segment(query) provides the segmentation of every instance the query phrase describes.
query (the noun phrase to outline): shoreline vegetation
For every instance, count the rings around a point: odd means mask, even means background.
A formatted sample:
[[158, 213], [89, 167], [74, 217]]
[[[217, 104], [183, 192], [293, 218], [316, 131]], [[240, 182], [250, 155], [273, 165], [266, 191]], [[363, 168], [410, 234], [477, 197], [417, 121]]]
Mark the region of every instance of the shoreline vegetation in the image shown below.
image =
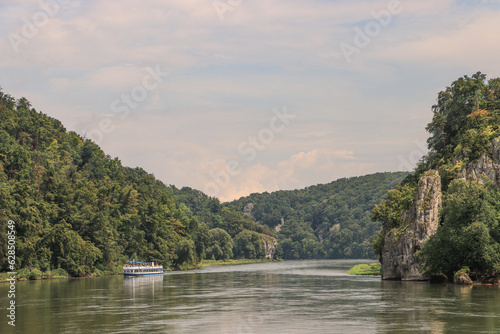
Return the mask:
[[[116, 272], [102, 272], [94, 273], [80, 277], [70, 276], [67, 272], [62, 269], [53, 270], [53, 271], [42, 272], [36, 269], [33, 270], [23, 269], [18, 271], [16, 277], [16, 281], [43, 280], [47, 279], [78, 278], [85, 278], [107, 276], [118, 275], [122, 274], [121, 270]], [[204, 267], [219, 266], [235, 265], [259, 263], [279, 262], [283, 260], [269, 259], [230, 259], [226, 260], [203, 260], [196, 265], [191, 266], [169, 267], [164, 268], [166, 272], [181, 271], [200, 269]], [[0, 274], [0, 283], [7, 283], [11, 275], [5, 271]]]
[[360, 264], [356, 265], [346, 272], [352, 275], [367, 275], [380, 276], [381, 267], [381, 263], [373, 263], [369, 264]]
[[[451, 282], [444, 279], [440, 280], [434, 280], [430, 282], [435, 283], [448, 283], [456, 285], [467, 285], [471, 286], [476, 285], [496, 285], [500, 286], [500, 280], [492, 279], [488, 275], [488, 273], [475, 273], [472, 276], [476, 279], [472, 280], [469, 276], [469, 270], [461, 270], [456, 273], [454, 278]], [[354, 266], [346, 272], [352, 275], [379, 276], [381, 275], [381, 263], [372, 263], [370, 264], [359, 264]]]

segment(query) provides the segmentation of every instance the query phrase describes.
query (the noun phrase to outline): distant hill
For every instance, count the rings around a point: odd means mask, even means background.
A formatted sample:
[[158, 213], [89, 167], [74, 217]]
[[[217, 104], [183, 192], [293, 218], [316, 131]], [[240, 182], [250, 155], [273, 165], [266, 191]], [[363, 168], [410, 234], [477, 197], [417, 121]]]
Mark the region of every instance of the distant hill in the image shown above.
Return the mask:
[[195, 216], [199, 221], [204, 223], [213, 228], [221, 228], [228, 232], [233, 239], [236, 235], [245, 230], [253, 231], [264, 234], [271, 235], [270, 229], [254, 221], [245, 215], [241, 211], [220, 202], [217, 198], [211, 197], [200, 191], [189, 187], [184, 187], [180, 189], [170, 185], [169, 189], [172, 193], [176, 201], [186, 206]]
[[387, 172], [357, 177], [345, 178], [327, 184], [312, 186], [300, 190], [286, 191], [279, 191], [271, 193], [253, 194], [239, 199], [228, 204], [251, 217], [254, 221], [275, 231], [281, 246], [283, 257], [289, 259], [316, 258], [371, 258], [375, 256], [371, 244], [375, 234], [381, 229], [381, 223], [371, 220], [373, 207], [386, 197], [387, 191], [396, 187], [409, 173], [405, 172]]

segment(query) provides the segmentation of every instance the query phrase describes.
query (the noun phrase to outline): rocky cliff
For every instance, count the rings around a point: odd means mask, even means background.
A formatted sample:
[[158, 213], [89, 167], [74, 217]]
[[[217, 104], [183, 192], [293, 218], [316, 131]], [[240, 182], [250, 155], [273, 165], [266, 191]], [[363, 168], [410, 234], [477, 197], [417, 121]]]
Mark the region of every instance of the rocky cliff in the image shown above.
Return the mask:
[[425, 280], [420, 271], [420, 267], [415, 258], [415, 254], [429, 237], [435, 233], [438, 227], [439, 219], [439, 212], [442, 202], [441, 183], [441, 179], [437, 171], [431, 170], [425, 173], [419, 181], [413, 204], [410, 208], [404, 215], [404, 223], [400, 228], [391, 230], [386, 233], [384, 247], [382, 252], [381, 261], [382, 265], [381, 270], [382, 279], [421, 280]]
[[266, 253], [265, 258], [268, 259], [273, 259], [275, 255], [278, 243], [276, 239], [267, 235], [262, 234], [262, 242], [264, 249], [265, 247]]
[[467, 166], [458, 174], [457, 178], [463, 179], [467, 179], [471, 178], [478, 181], [482, 183], [481, 176], [485, 176], [496, 183], [497, 186], [500, 186], [500, 138], [497, 138], [492, 141], [490, 148], [490, 154], [483, 153], [478, 159], [467, 164]]

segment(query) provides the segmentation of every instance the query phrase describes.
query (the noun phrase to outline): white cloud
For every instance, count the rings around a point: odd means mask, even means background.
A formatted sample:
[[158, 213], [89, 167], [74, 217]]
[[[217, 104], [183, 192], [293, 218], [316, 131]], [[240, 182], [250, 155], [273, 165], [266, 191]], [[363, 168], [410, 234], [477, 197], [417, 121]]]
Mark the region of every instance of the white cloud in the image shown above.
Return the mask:
[[207, 184], [211, 184], [213, 188], [207, 187], [207, 189], [217, 189], [215, 195], [219, 196], [221, 200], [228, 201], [256, 192], [301, 188], [313, 184], [330, 182], [340, 177], [360, 175], [356, 173], [367, 169], [368, 165], [358, 161], [353, 152], [345, 150], [332, 151], [315, 149], [308, 152], [299, 152], [282, 161], [278, 162], [274, 168], [260, 162], [250, 166], [240, 165], [241, 171], [235, 175], [228, 178], [229, 182], [224, 178], [220, 176], [223, 171], [227, 170], [227, 161], [221, 160], [216, 161], [217, 168], [210, 173], [217, 178], [206, 179]]
[[379, 50], [377, 57], [399, 62], [425, 64], [435, 67], [446, 66], [454, 66], [463, 68], [470, 71], [474, 69], [498, 73], [497, 65], [498, 61], [497, 55], [500, 53], [500, 28], [497, 23], [500, 19], [500, 13], [491, 13], [475, 17], [451, 30], [446, 31], [440, 34], [431, 34], [420, 40], [412, 40], [406, 41], [383, 50]]

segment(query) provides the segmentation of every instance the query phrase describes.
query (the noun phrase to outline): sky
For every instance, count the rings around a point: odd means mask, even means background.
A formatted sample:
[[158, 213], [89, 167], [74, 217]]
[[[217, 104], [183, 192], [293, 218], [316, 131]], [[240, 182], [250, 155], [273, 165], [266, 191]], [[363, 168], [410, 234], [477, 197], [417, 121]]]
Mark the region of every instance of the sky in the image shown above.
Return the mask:
[[181, 0], [85, 0], [0, 0], [0, 86], [4, 92], [17, 98], [26, 97], [36, 109], [62, 121], [66, 128], [98, 143], [106, 154], [120, 159], [125, 166], [144, 168], [168, 185], [193, 187], [226, 201], [259, 192], [301, 188], [342, 178], [388, 171], [411, 170], [426, 151], [426, 130], [438, 92], [460, 77], [481, 71], [491, 78], [500, 76], [500, 1], [399, 0]]

